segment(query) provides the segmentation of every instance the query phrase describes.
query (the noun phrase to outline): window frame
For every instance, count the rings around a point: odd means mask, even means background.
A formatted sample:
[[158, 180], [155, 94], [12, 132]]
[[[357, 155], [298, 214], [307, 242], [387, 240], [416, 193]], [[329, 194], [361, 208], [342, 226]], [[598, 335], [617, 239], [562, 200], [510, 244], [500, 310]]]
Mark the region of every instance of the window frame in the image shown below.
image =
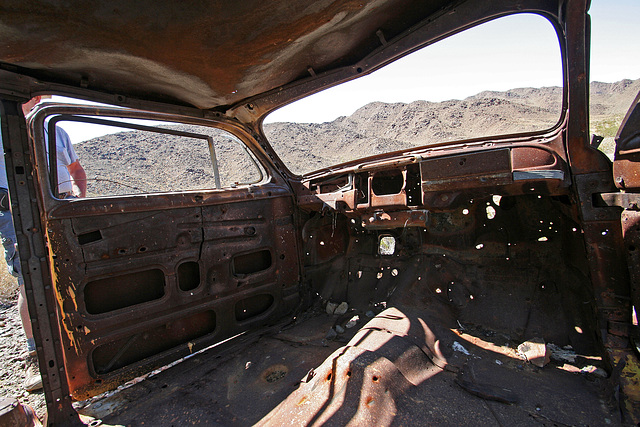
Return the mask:
[[[356, 74], [344, 79], [331, 79], [324, 85], [320, 84], [316, 89], [304, 96], [298, 96], [292, 99], [288, 103], [279, 105], [263, 115], [260, 121], [261, 132], [277, 154], [284, 173], [293, 179], [305, 181], [338, 171], [346, 171], [354, 168], [358, 168], [394, 158], [403, 157], [418, 152], [429, 151], [462, 144], [466, 147], [476, 147], [480, 149], [489, 141], [493, 144], [510, 143], [517, 139], [521, 139], [530, 143], [533, 137], [542, 137], [557, 133], [565, 125], [568, 118], [568, 93], [569, 89], [566, 36], [562, 24], [558, 21], [558, 17], [548, 11], [539, 9], [529, 10], [506, 11], [487, 18], [472, 22], [465, 26], [450, 30], [408, 48], [405, 44], [405, 38], [416, 37], [419, 31], [412, 31], [399, 37], [397, 41], [390, 41], [351, 67], [345, 67], [340, 71], [344, 72], [356, 70]], [[364, 157], [326, 166], [319, 169], [301, 173], [292, 172], [288, 166], [289, 162], [282, 160], [280, 153], [284, 151], [274, 148], [272, 141], [264, 131], [264, 120], [277, 110], [323, 91], [349, 82], [375, 72], [382, 68], [415, 52], [436, 44], [443, 40], [477, 27], [501, 19], [519, 15], [536, 15], [546, 20], [551, 26], [556, 35], [557, 45], [561, 63], [562, 94], [559, 115], [555, 124], [545, 129], [523, 132], [501, 134], [459, 139], [427, 145], [418, 146]], [[390, 59], [377, 60], [379, 57], [387, 58], [387, 51], [399, 51], [400, 53]], [[367, 65], [367, 69], [357, 66], [359, 64]], [[296, 90], [294, 85], [291, 90]], [[270, 100], [270, 96], [264, 97]]]
[[[270, 169], [247, 141], [249, 136], [241, 128], [221, 120], [204, 119], [170, 114], [108, 106], [104, 107], [96, 107], [80, 104], [46, 103], [38, 106], [27, 118], [30, 136], [33, 140], [35, 149], [36, 167], [45, 201], [60, 203], [84, 200], [97, 200], [128, 197], [146, 197], [176, 193], [186, 194], [226, 192], [237, 189], [262, 185], [274, 180]], [[117, 119], [127, 119], [157, 121], [179, 125], [184, 124], [212, 128], [228, 134], [231, 140], [242, 148], [256, 169], [259, 178], [251, 182], [242, 183], [237, 186], [227, 186], [217, 185], [211, 188], [180, 190], [169, 190], [123, 194], [111, 194], [88, 197], [81, 199], [60, 199], [57, 190], [57, 168], [49, 169], [48, 165], [58, 161], [55, 146], [55, 138], [45, 138], [44, 131], [46, 127], [50, 136], [57, 123], [75, 121], [84, 122], [87, 118], [91, 121], [112, 121], [111, 124], [95, 123], [99, 125], [136, 129], [142, 127], [154, 127], [123, 122], [116, 122]], [[174, 130], [158, 128], [152, 132], [174, 134]], [[216, 163], [219, 164], [219, 160], [216, 156]], [[208, 139], [202, 135], [201, 139]], [[49, 146], [45, 148], [47, 141]]]

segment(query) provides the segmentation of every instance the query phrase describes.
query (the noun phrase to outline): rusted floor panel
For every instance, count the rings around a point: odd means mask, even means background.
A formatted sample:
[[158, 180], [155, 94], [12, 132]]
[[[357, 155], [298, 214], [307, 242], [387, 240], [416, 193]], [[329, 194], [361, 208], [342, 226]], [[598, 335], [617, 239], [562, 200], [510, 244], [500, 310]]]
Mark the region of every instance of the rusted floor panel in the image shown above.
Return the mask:
[[[505, 346], [486, 346], [486, 332], [473, 344], [463, 339], [474, 333], [460, 335], [451, 329], [446, 320], [435, 320], [432, 309], [420, 313], [414, 308], [395, 308], [384, 311], [371, 320], [353, 337], [357, 328], [349, 329], [334, 342], [324, 338], [337, 319], [320, 312], [294, 327], [271, 336], [242, 337], [223, 355], [210, 350], [108, 398], [95, 401], [81, 412], [101, 418], [105, 424], [142, 425], [247, 425], [256, 423], [275, 408], [261, 423], [271, 425], [374, 423], [378, 425], [568, 425], [620, 424], [620, 419], [614, 403], [606, 399], [607, 381], [594, 375], [587, 375], [560, 369], [564, 363], [553, 362], [541, 369], [518, 358]], [[338, 378], [342, 362], [351, 375], [343, 377], [343, 385]], [[407, 322], [411, 331], [394, 326], [400, 320]], [[303, 394], [314, 403], [299, 398]]]
[[273, 336], [260, 336], [238, 337], [223, 351], [213, 349], [195, 356], [159, 374], [106, 398], [96, 400], [78, 412], [103, 420], [105, 424], [142, 425], [248, 425], [256, 422], [290, 394], [297, 386], [300, 379], [311, 369], [321, 364], [326, 357], [343, 344], [333, 341], [328, 342], [323, 339], [335, 320], [326, 315], [309, 319], [300, 326], [285, 330]]

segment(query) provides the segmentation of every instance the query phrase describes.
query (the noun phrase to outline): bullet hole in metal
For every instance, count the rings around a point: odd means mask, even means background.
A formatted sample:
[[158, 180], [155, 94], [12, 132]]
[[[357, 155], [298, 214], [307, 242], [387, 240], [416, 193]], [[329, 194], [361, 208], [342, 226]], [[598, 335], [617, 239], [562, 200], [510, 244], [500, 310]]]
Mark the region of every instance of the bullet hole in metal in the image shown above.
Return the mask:
[[492, 206], [487, 206], [486, 210], [487, 218], [487, 219], [491, 220], [495, 218], [496, 214], [496, 211], [494, 207]]

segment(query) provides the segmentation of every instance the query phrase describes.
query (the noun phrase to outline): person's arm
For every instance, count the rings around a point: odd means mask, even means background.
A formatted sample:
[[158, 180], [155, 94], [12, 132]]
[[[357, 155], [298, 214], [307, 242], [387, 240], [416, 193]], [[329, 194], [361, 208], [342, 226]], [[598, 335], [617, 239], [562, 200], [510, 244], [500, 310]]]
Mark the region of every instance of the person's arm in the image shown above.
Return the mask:
[[67, 166], [70, 175], [74, 182], [74, 186], [77, 186], [80, 192], [79, 197], [86, 197], [86, 189], [87, 185], [86, 180], [86, 174], [84, 169], [78, 160]]

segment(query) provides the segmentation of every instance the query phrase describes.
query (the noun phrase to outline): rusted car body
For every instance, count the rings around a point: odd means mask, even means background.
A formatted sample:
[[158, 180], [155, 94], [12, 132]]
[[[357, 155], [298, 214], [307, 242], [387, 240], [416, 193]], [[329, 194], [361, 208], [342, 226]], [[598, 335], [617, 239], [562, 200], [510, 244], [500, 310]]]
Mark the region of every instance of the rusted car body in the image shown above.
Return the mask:
[[[613, 163], [590, 145], [588, 128], [589, 21], [587, 0], [410, 1], [339, 1], [308, 2], [221, 2], [176, 4], [125, 2], [3, 2], [1, 15], [0, 82], [2, 131], [13, 214], [46, 397], [49, 425], [80, 424], [74, 401], [83, 401], [185, 357], [182, 363], [84, 408], [109, 424], [145, 425], [348, 424], [564, 424], [639, 423], [640, 396], [633, 310], [639, 306], [640, 228], [637, 132], [640, 119], [638, 98], [625, 120]], [[442, 143], [355, 160], [301, 176], [292, 173], [265, 138], [262, 122], [267, 113], [300, 98], [369, 73], [417, 49], [497, 17], [524, 12], [545, 16], [556, 29], [562, 56], [564, 85], [561, 120], [546, 131]], [[45, 145], [45, 123], [79, 116], [103, 119], [123, 115], [222, 129], [245, 145], [261, 175], [256, 183], [231, 187], [66, 200], [58, 199]], [[559, 364], [538, 369], [520, 360], [512, 344], [535, 338], [572, 350], [606, 375], [599, 377]], [[49, 106], [25, 120], [19, 105], [38, 94], [64, 95], [128, 108]], [[324, 313], [326, 302], [348, 302], [348, 317], [359, 315], [358, 327], [327, 337], [340, 321]]]

